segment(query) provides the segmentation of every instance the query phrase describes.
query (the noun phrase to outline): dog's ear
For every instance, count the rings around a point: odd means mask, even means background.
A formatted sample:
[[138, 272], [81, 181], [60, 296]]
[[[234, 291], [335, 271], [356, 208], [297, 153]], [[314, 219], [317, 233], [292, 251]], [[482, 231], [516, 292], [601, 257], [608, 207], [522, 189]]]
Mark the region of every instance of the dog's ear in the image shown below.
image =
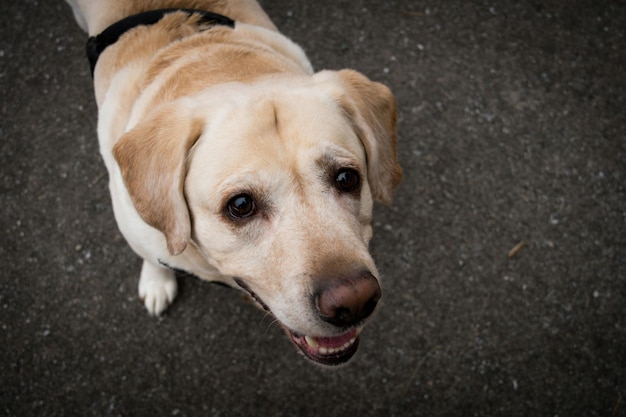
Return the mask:
[[119, 165], [123, 179], [136, 209], [145, 222], [164, 233], [169, 251], [173, 256], [179, 254], [187, 247], [191, 234], [190, 216], [184, 194], [184, 184], [187, 168], [187, 154], [202, 133], [203, 127], [202, 119], [193, 119], [191, 109], [183, 103], [179, 102], [156, 111], [121, 137], [114, 147], [113, 154]]
[[384, 85], [370, 80], [360, 73], [350, 70], [342, 70], [337, 72], [329, 71], [322, 71], [314, 76], [326, 85], [340, 83], [340, 90], [331, 87], [331, 92], [353, 125], [366, 151], [368, 168], [368, 177], [374, 199], [384, 204], [390, 204], [395, 190], [401, 181], [402, 177], [402, 170], [397, 159], [397, 112], [395, 98], [390, 90]]

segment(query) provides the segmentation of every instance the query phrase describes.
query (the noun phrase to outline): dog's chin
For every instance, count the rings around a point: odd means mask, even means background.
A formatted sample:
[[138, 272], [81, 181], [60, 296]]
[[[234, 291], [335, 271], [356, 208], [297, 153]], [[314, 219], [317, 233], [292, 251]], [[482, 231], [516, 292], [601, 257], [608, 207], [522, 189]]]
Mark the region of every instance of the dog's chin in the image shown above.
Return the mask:
[[327, 366], [335, 366], [344, 364], [351, 359], [358, 349], [360, 329], [352, 329], [337, 336], [323, 337], [303, 336], [289, 329], [285, 328], [292, 341], [307, 358], [319, 364]]

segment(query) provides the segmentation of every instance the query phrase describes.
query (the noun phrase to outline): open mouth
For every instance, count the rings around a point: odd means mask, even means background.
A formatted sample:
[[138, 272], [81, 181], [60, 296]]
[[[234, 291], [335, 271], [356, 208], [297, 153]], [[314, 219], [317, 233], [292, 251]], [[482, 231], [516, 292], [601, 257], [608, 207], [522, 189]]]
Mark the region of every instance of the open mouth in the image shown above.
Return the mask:
[[316, 337], [299, 335], [290, 330], [288, 332], [292, 340], [307, 358], [323, 365], [336, 366], [347, 362], [356, 352], [358, 348], [360, 329], [352, 329], [337, 336], [325, 337]]
[[[317, 337], [298, 334], [285, 326], [281, 325], [293, 342], [307, 358], [322, 365], [333, 366], [344, 364], [351, 359], [358, 349], [359, 338], [362, 328], [354, 328], [335, 336], [329, 336]], [[269, 308], [242, 280], [235, 278], [235, 282], [251, 297], [254, 302], [269, 314], [273, 314]]]

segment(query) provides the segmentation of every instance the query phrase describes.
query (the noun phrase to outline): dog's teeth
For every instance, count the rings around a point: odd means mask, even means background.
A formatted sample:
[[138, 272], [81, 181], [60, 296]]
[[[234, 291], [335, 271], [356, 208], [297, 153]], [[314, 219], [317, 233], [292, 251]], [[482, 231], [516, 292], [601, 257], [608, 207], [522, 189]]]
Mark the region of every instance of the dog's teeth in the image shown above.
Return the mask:
[[352, 346], [356, 342], [356, 337], [352, 338], [340, 346], [335, 347], [321, 346], [319, 342], [315, 337], [309, 336], [305, 336], [304, 339], [307, 344], [311, 349], [316, 350], [318, 354], [323, 355], [331, 355], [346, 350]]
[[319, 345], [316, 339], [312, 337], [308, 336], [305, 336], [305, 340], [308, 345], [313, 348], [317, 348]]

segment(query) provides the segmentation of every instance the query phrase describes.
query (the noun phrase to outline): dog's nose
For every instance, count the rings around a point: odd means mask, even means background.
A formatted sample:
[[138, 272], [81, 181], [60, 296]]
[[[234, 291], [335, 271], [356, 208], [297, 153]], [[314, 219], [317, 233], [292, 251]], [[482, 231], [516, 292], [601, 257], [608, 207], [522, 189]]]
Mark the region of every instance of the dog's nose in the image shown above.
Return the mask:
[[367, 272], [353, 278], [338, 278], [330, 280], [325, 280], [319, 284], [317, 291], [315, 293], [315, 304], [321, 319], [336, 326], [349, 326], [357, 323], [371, 315], [383, 293], [375, 277], [371, 273]]

